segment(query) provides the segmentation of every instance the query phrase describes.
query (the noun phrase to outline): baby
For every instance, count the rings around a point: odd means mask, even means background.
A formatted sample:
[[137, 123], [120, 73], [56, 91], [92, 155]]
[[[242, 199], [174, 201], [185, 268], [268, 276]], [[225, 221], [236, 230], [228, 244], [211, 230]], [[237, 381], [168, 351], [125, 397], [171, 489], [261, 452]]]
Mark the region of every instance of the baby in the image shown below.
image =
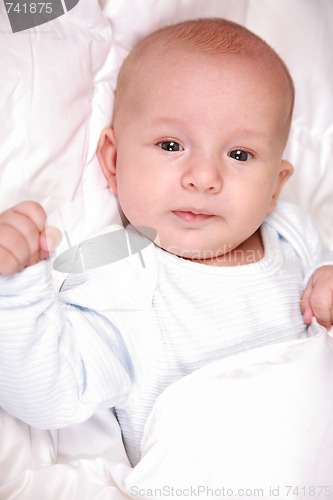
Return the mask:
[[294, 97], [293, 83], [284, 63], [266, 43], [243, 27], [222, 19], [187, 21], [161, 29], [142, 40], [127, 57], [120, 71], [112, 127], [102, 132], [97, 151], [102, 170], [130, 224], [125, 231], [132, 232], [139, 226], [153, 228], [158, 236], [158, 244], [149, 244], [143, 251], [145, 267], [135, 255], [121, 261], [67, 277], [58, 295], [52, 290], [47, 241], [51, 250], [57, 245], [58, 233], [54, 228], [45, 228], [45, 212], [36, 202], [24, 202], [0, 214], [0, 298], [1, 316], [0, 353], [0, 404], [12, 414], [37, 427], [59, 427], [88, 419], [98, 408], [115, 407], [127, 451], [133, 466], [140, 458], [140, 440], [147, 417], [158, 395], [172, 382], [218, 358], [266, 344], [305, 337], [313, 316], [328, 329], [332, 323], [333, 268], [310, 221], [295, 206], [277, 201], [281, 189], [292, 173], [293, 167], [282, 158], [290, 127]]

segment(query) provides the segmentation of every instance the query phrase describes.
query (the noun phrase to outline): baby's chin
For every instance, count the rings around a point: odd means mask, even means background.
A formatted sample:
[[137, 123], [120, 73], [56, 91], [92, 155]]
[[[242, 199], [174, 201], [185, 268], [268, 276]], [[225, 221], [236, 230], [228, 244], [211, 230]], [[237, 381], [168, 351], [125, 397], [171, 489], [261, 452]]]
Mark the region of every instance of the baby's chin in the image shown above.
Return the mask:
[[215, 260], [221, 256], [221, 257], [225, 256], [223, 252], [217, 252], [210, 249], [194, 249], [182, 248], [175, 245], [163, 245], [162, 243], [161, 248], [167, 252], [177, 256], [181, 258], [195, 262], [201, 263], [205, 263], [209, 264], [210, 262]]
[[158, 247], [169, 253], [181, 258], [195, 262], [216, 265], [213, 261], [218, 260], [219, 258], [223, 259], [230, 249], [225, 245], [222, 246], [226, 248], [211, 249], [203, 245], [203, 236], [200, 238], [191, 239], [186, 241], [179, 241], [177, 238], [173, 239], [168, 236], [166, 238], [165, 230], [162, 234], [158, 234], [157, 230], [148, 226], [134, 224], [130, 223], [136, 230], [154, 243]]

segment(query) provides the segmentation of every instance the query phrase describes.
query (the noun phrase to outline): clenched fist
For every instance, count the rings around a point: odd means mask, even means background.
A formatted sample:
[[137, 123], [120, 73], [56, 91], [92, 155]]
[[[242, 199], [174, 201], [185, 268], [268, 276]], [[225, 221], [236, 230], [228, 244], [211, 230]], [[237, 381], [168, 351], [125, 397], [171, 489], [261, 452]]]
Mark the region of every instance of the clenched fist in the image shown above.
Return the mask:
[[329, 330], [333, 323], [333, 266], [329, 265], [318, 268], [311, 277], [307, 286], [302, 296], [301, 303], [301, 309], [303, 313], [305, 323], [310, 323], [313, 316], [317, 319], [318, 323], [325, 327]]
[[6, 275], [10, 275], [20, 271], [26, 267], [36, 263], [41, 260], [48, 258], [50, 254], [61, 241], [61, 234], [59, 230], [53, 227], [45, 228], [46, 215], [43, 209], [38, 203], [31, 201], [25, 201], [5, 211], [0, 214], [0, 274]]

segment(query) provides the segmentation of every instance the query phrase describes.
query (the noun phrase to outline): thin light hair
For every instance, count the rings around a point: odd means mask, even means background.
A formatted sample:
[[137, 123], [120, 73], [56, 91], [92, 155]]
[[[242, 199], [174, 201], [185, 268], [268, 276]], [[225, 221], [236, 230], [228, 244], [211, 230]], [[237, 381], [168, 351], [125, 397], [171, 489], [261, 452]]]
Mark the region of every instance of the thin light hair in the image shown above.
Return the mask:
[[275, 51], [261, 38], [241, 25], [222, 18], [206, 18], [186, 21], [164, 27], [151, 33], [140, 41], [129, 54], [122, 65], [118, 78], [114, 112], [114, 117], [118, 114], [120, 105], [124, 96], [135, 88], [135, 69], [148, 57], [153, 53], [158, 56], [158, 52], [164, 55], [166, 51], [179, 48], [189, 51], [205, 53], [214, 55], [225, 54], [240, 56], [250, 58], [267, 66], [268, 73], [274, 71], [284, 76], [290, 96], [290, 105], [289, 122], [290, 124], [294, 101], [294, 84], [286, 64]]

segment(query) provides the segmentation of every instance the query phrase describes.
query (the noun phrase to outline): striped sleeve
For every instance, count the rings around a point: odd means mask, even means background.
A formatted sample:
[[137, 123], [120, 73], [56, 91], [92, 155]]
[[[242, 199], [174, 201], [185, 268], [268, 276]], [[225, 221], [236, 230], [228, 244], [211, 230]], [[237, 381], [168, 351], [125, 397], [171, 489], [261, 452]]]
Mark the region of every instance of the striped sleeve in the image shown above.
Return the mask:
[[50, 262], [43, 261], [15, 275], [7, 277], [0, 276], [0, 405], [9, 413], [35, 427], [46, 428], [56, 428], [86, 420], [99, 408], [112, 407], [125, 397], [131, 387], [131, 376], [128, 367], [128, 357], [117, 328], [102, 316], [91, 310], [61, 302], [53, 288], [50, 273]]

